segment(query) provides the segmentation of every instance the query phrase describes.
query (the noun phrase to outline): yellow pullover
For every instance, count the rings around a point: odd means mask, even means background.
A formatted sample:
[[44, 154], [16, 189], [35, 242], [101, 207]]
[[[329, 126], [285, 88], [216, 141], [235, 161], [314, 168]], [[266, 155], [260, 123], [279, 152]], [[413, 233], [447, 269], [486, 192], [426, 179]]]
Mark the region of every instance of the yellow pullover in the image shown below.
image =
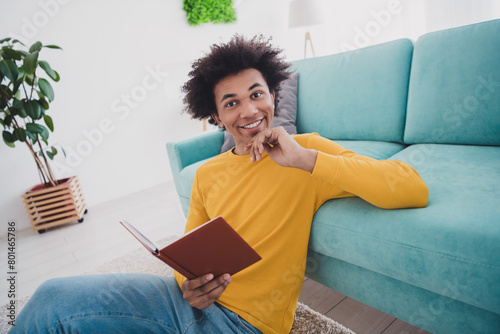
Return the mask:
[[[337, 144], [316, 134], [304, 134], [293, 136], [302, 147], [318, 150], [316, 163], [312, 174], [303, 170], [278, 166], [265, 152], [261, 161], [251, 163], [249, 155], [236, 155], [229, 151], [215, 157], [198, 169], [193, 184], [186, 228], [186, 232], [220, 215], [253, 247], [262, 258], [259, 262], [236, 274], [217, 302], [236, 313], [264, 333], [289, 333], [293, 323], [294, 315], [304, 276], [308, 242], [313, 215], [320, 206], [329, 199], [358, 196], [379, 207], [389, 209], [412, 207], [426, 207], [428, 199], [428, 189], [416, 171], [406, 163], [393, 160], [377, 160], [346, 150]], [[176, 272], [175, 276], [180, 286], [185, 278]]]

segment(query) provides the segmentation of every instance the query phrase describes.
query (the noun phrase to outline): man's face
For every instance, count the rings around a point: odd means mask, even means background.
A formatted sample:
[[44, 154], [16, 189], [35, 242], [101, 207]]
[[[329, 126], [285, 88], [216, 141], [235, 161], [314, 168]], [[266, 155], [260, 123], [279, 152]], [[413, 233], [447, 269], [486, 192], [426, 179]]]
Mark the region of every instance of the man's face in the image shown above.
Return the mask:
[[220, 126], [224, 126], [229, 133], [234, 137], [236, 145], [234, 153], [241, 155], [248, 153], [243, 149], [256, 134], [270, 127], [274, 114], [274, 93], [270, 93], [267, 83], [261, 73], [255, 69], [246, 69], [239, 73], [222, 79], [214, 88], [215, 102], [218, 114], [212, 114], [213, 118], [217, 121]]

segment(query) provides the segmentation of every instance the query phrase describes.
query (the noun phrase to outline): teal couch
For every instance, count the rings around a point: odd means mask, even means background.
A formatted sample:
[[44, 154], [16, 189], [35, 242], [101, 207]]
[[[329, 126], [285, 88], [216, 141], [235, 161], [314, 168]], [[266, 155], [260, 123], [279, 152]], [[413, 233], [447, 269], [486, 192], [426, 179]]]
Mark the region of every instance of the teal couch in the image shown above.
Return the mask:
[[[395, 159], [407, 162], [417, 170], [429, 187], [429, 205], [422, 209], [382, 210], [358, 198], [337, 199], [326, 202], [314, 216], [309, 245], [307, 276], [348, 296], [433, 333], [500, 333], [500, 19], [423, 35], [415, 42], [403, 39], [341, 54], [295, 61], [293, 69], [299, 73], [297, 101], [297, 129], [299, 133], [316, 132], [360, 154], [380, 159]], [[194, 138], [166, 143], [175, 183], [185, 215], [188, 209], [191, 186], [196, 169], [208, 159], [219, 153], [224, 137], [222, 132], [210, 132]], [[397, 185], [397, 177], [388, 181]]]

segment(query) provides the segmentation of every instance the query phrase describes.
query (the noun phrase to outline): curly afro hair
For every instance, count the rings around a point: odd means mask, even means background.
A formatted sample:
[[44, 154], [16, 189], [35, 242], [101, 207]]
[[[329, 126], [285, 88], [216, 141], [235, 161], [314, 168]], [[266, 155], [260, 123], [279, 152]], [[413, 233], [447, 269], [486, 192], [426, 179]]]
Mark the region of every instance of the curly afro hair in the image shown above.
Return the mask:
[[283, 50], [273, 47], [270, 43], [271, 38], [266, 39], [261, 35], [248, 39], [236, 34], [228, 43], [217, 45], [212, 45], [208, 54], [193, 62], [189, 80], [183, 85], [182, 92], [186, 94], [183, 100], [185, 105], [184, 110], [195, 119], [203, 119], [208, 118], [209, 124], [217, 124], [211, 115], [217, 113], [214, 94], [214, 87], [223, 79], [229, 76], [237, 74], [246, 69], [257, 69], [265, 79], [270, 91], [275, 93], [275, 116], [279, 111], [278, 106], [280, 85], [284, 80], [288, 79], [291, 74], [287, 71], [291, 65], [279, 56]]

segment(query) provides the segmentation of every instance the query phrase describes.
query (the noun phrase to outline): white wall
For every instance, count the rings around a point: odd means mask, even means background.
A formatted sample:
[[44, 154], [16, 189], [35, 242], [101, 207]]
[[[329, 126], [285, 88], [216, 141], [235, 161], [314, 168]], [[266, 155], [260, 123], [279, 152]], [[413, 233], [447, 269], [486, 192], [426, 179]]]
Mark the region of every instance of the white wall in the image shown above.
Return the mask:
[[[187, 77], [190, 62], [207, 51], [210, 44], [227, 40], [236, 32], [249, 36], [259, 33], [273, 36], [274, 44], [284, 49], [289, 60], [302, 59], [304, 51], [304, 32], [311, 31], [317, 57], [406, 37], [414, 39], [426, 32], [500, 17], [500, 6], [493, 0], [432, 1], [428, 0], [324, 0], [327, 22], [314, 27], [288, 29], [288, 0], [235, 0], [238, 22], [233, 24], [207, 24], [193, 28], [187, 24], [181, 0], [106, 1], [90, 0], [26, 0], [20, 1], [0, 0], [0, 38], [9, 36], [20, 39], [29, 45], [38, 40], [63, 47], [64, 51], [44, 49], [40, 58], [48, 60], [61, 76], [61, 81], [53, 85], [57, 96], [49, 111], [55, 121], [55, 133], [51, 135], [51, 143], [63, 144], [69, 156], [66, 161], [59, 155], [55, 168], [59, 176], [79, 175], [87, 202], [92, 206], [172, 179], [165, 147], [167, 141], [202, 133], [202, 124], [181, 113], [182, 105], [180, 87]], [[19, 229], [30, 227], [20, 195], [39, 182], [34, 163], [26, 148], [11, 149], [0, 142], [0, 222], [16, 219]]]
[[[292, 59], [299, 59], [304, 57], [304, 31], [310, 31], [316, 56], [331, 54], [373, 45], [401, 38], [408, 38], [415, 40], [423, 34], [433, 31], [461, 26], [494, 19], [500, 18], [500, 1], [495, 0], [345, 0], [324, 0], [324, 10], [326, 21], [322, 24], [308, 29], [304, 28], [293, 28], [286, 34], [287, 40], [286, 46], [288, 56]], [[309, 47], [306, 55], [311, 56]]]
[[[63, 47], [63, 51], [44, 49], [41, 55], [60, 73], [61, 81], [53, 85], [56, 96], [50, 110], [56, 127], [50, 142], [63, 144], [68, 154], [67, 162], [60, 154], [54, 167], [60, 177], [75, 175], [79, 176], [89, 207], [172, 179], [165, 146], [165, 142], [202, 132], [202, 124], [181, 113], [182, 106], [180, 87], [187, 77], [191, 62], [207, 51], [210, 44], [228, 39], [236, 32], [246, 35], [261, 33], [274, 36], [277, 44], [286, 30], [286, 16], [274, 14], [287, 6], [286, 0], [280, 1], [253, 0], [236, 2], [238, 21], [233, 24], [208, 24], [196, 27], [189, 26], [180, 0], [107, 1], [45, 0], [14, 1], [0, 0], [0, 37], [10, 36], [20, 39], [28, 45], [38, 40], [46, 44], [55, 44]], [[34, 163], [25, 147], [12, 149], [0, 143], [1, 174], [0, 210], [2, 223], [10, 218], [18, 221], [18, 229], [30, 226], [20, 196], [39, 181]]]

